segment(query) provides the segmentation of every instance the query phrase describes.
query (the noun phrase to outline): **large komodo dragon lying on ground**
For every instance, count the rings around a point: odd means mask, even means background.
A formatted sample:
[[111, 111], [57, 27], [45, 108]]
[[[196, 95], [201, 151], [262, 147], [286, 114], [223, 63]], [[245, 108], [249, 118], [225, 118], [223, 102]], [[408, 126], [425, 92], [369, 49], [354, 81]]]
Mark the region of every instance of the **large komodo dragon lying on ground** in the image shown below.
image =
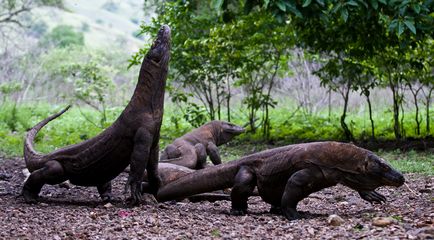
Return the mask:
[[168, 145], [161, 154], [160, 161], [165, 162], [169, 162], [173, 164], [184, 166], [193, 169], [200, 169], [205, 168], [207, 156], [208, 154], [213, 164], [217, 165], [221, 163], [221, 160], [217, 146], [219, 146], [228, 142], [238, 135], [244, 132], [244, 128], [228, 122], [214, 120], [176, 139], [173, 143]]
[[119, 117], [111, 126], [95, 137], [78, 144], [65, 147], [45, 155], [36, 152], [33, 145], [34, 139], [39, 130], [50, 121], [64, 113], [67, 109], [40, 122], [27, 133], [24, 146], [24, 156], [27, 168], [32, 173], [24, 184], [22, 194], [26, 202], [35, 202], [43, 184], [57, 184], [68, 180], [73, 184], [84, 186], [96, 186], [101, 197], [105, 201], [111, 200], [111, 180], [121, 173], [131, 163], [131, 170], [128, 182], [131, 189], [131, 204], [138, 204], [142, 198], [141, 188], [143, 172], [147, 170], [151, 187], [150, 192], [157, 193], [160, 183], [158, 172], [158, 161], [160, 129], [163, 115], [164, 93], [170, 55], [170, 27], [162, 26], [153, 44], [143, 60], [140, 71], [137, 85], [131, 100]]
[[395, 170], [381, 158], [369, 151], [350, 144], [334, 142], [320, 142], [290, 145], [261, 152], [246, 156], [238, 160], [196, 171], [183, 177], [160, 188], [156, 198], [160, 201], [165, 201], [185, 197], [190, 195], [232, 187], [231, 197], [232, 203], [232, 214], [239, 215], [247, 212], [247, 200], [256, 185], [257, 186], [259, 194], [264, 201], [272, 205], [272, 211], [280, 211], [289, 220], [296, 219], [302, 217], [296, 210], [297, 203], [312, 193], [339, 183], [358, 191], [361, 197], [370, 202], [384, 202], [386, 198], [374, 190], [379, 187], [386, 185], [400, 187], [405, 181], [403, 175]]
[[[182, 166], [169, 163], [162, 163], [160, 162], [158, 167], [159, 171], [159, 174], [161, 178], [161, 185], [163, 186], [172, 182], [178, 179], [195, 171], [195, 170]], [[188, 197], [189, 200], [194, 202], [199, 201], [211, 201], [226, 200], [230, 200], [230, 195], [220, 192], [214, 192], [210, 193], [200, 194]], [[148, 181], [147, 173], [145, 171], [144, 177], [144, 181], [142, 185], [142, 190], [145, 194], [149, 191], [150, 187]]]

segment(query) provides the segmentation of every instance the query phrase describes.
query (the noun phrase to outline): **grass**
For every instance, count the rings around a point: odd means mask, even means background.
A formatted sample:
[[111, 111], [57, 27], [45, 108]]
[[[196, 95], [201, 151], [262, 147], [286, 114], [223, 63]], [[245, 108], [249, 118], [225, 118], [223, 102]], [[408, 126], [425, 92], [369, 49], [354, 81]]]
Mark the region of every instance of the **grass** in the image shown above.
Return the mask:
[[[273, 145], [267, 145], [261, 138], [260, 131], [255, 134], [243, 134], [230, 143], [219, 148], [224, 161], [234, 160], [242, 156], [273, 147], [299, 142], [304, 142], [322, 140], [344, 140], [339, 124], [339, 119], [337, 113], [329, 118], [325, 114], [312, 116], [296, 115], [289, 118], [290, 112], [282, 108], [273, 110], [271, 114], [273, 127], [271, 133]], [[92, 109], [75, 106], [66, 113], [43, 128], [36, 138], [36, 150], [46, 153], [67, 145], [77, 143], [90, 138], [104, 130], [93, 124], [99, 121], [99, 114]], [[19, 105], [14, 113], [13, 104], [7, 103], [0, 106], [0, 153], [7, 156], [22, 156], [23, 140], [26, 130], [48, 116], [61, 110], [66, 105], [51, 105], [42, 103], [38, 104]], [[413, 172], [429, 175], [434, 175], [434, 153], [409, 151], [409, 152], [397, 151], [381, 151], [377, 153], [390, 162], [396, 168], [405, 173]], [[165, 107], [165, 113], [161, 131], [160, 148], [162, 149], [176, 138], [190, 131], [193, 127], [182, 118], [178, 108], [168, 103]], [[390, 127], [390, 118], [389, 122], [378, 120], [377, 127], [378, 136], [393, 136], [393, 131]], [[363, 119], [357, 116], [352, 118], [354, 132], [356, 137], [361, 138], [366, 130], [362, 126]], [[108, 124], [114, 121], [122, 111], [123, 107], [108, 108]], [[246, 120], [239, 117], [232, 122], [242, 125]], [[407, 121], [406, 129], [412, 129], [411, 121]], [[383, 118], [388, 120], [389, 116], [385, 112]], [[92, 122], [83, 117], [82, 113], [86, 115]]]
[[434, 176], [434, 153], [430, 152], [420, 152], [412, 151], [404, 152], [397, 150], [393, 151], [380, 151], [378, 154], [391, 163], [392, 166], [397, 169], [404, 173], [418, 173], [431, 176]]

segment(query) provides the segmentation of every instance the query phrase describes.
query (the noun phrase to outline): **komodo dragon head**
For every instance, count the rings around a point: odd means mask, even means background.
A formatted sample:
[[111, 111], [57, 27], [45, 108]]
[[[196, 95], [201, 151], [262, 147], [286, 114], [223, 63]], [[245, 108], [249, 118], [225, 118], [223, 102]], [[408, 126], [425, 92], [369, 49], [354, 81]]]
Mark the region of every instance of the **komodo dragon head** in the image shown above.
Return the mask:
[[357, 169], [357, 173], [349, 173], [345, 175], [343, 183], [348, 186], [359, 191], [371, 191], [381, 186], [393, 186], [398, 187], [404, 184], [405, 180], [403, 175], [399, 172], [391, 167], [387, 162], [378, 156], [373, 153], [368, 151], [364, 156], [358, 156], [362, 158], [358, 160], [354, 167]]
[[151, 60], [152, 63], [158, 66], [166, 66], [168, 63], [170, 56], [169, 52], [170, 46], [170, 29], [167, 25], [163, 25], [160, 29], [155, 40], [152, 45], [150, 49], [146, 55], [145, 58]]
[[216, 145], [221, 145], [226, 143], [233, 139], [235, 136], [239, 135], [245, 131], [244, 127], [238, 126], [229, 122], [217, 120], [215, 120], [208, 123], [208, 124], [212, 125], [215, 139], [216, 141]]

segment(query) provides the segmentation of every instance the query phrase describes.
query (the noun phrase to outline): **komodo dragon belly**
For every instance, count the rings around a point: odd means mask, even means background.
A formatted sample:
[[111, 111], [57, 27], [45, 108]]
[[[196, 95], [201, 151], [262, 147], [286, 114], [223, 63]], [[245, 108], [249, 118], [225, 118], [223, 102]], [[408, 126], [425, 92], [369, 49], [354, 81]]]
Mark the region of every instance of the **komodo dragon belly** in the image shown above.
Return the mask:
[[280, 205], [281, 200], [286, 183], [290, 175], [286, 174], [276, 174], [274, 177], [257, 175], [257, 184], [258, 192], [261, 198], [266, 202], [273, 205]]
[[76, 185], [87, 186], [93, 186], [103, 184], [111, 180], [117, 176], [130, 164], [131, 156], [133, 149], [133, 141], [125, 139], [118, 141], [110, 142], [110, 146], [117, 146], [110, 149], [104, 149], [106, 145], [101, 147], [104, 151], [99, 155], [89, 159], [89, 155], [82, 154], [73, 162], [65, 162], [63, 165], [70, 182]]

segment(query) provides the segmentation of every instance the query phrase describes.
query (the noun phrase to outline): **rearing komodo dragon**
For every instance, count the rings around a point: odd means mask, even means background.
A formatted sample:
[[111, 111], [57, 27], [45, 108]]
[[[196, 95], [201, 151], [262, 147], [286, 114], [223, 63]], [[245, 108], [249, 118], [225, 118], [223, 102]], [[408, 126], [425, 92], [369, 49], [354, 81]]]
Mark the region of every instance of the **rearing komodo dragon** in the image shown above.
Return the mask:
[[156, 198], [160, 201], [165, 201], [185, 197], [196, 194], [231, 187], [232, 214], [239, 215], [247, 212], [247, 200], [253, 191], [254, 187], [257, 186], [260, 197], [266, 202], [272, 205], [272, 211], [280, 210], [286, 218], [290, 220], [300, 218], [300, 214], [296, 210], [297, 203], [312, 193], [339, 183], [356, 190], [364, 200], [371, 202], [384, 202], [386, 198], [374, 190], [383, 185], [393, 186], [401, 186], [405, 181], [403, 175], [395, 170], [381, 158], [369, 151], [350, 144], [334, 142], [320, 142], [290, 145], [253, 154], [234, 161], [196, 171], [180, 178], [160, 188]]
[[170, 55], [170, 27], [162, 26], [159, 31], [156, 39], [148, 52], [144, 57], [141, 67], [137, 84], [133, 95], [129, 103], [115, 122], [100, 134], [81, 143], [65, 147], [44, 155], [35, 151], [33, 145], [34, 139], [39, 130], [50, 121], [64, 113], [67, 109], [40, 122], [27, 133], [24, 145], [24, 159], [31, 174], [23, 186], [22, 194], [26, 202], [35, 202], [43, 184], [57, 184], [68, 180], [73, 184], [84, 186], [96, 186], [102, 199], [106, 201], [111, 199], [111, 180], [118, 175], [130, 164], [131, 170], [128, 182], [131, 188], [131, 202], [135, 204], [139, 203], [142, 196], [141, 191], [142, 178], [145, 168], [148, 173], [149, 182], [151, 187], [150, 192], [156, 194], [161, 182], [158, 173], [158, 161], [160, 129], [163, 115], [164, 95]]
[[173, 164], [184, 166], [193, 169], [201, 169], [205, 167], [208, 154], [214, 166], [220, 164], [221, 160], [217, 146], [219, 146], [228, 142], [238, 135], [244, 132], [244, 128], [225, 121], [214, 120], [201, 126], [201, 127], [195, 129], [179, 138], [175, 139], [173, 143], [168, 145], [161, 154], [160, 159], [161, 162], [169, 162]]

